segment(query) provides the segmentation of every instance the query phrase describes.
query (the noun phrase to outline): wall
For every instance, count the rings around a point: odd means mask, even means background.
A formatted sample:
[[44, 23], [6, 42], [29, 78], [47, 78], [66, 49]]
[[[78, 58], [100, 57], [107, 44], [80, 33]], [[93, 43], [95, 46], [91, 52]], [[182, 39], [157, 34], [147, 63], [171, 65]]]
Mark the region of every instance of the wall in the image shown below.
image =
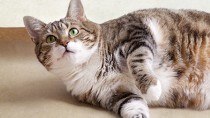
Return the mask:
[[[85, 9], [86, 15], [89, 19], [99, 23], [101, 23], [107, 20], [111, 19], [116, 18], [122, 15], [135, 10], [147, 8], [161, 7], [168, 8], [178, 9], [182, 8], [187, 9], [195, 9], [210, 12], [210, 0], [82, 0]], [[68, 3], [69, 5], [69, 0], [0, 0], [0, 27], [21, 27], [23, 26], [22, 17], [26, 15], [34, 16], [35, 17], [45, 22], [51, 22], [55, 20], [59, 20], [59, 19], [64, 17], [67, 11]]]

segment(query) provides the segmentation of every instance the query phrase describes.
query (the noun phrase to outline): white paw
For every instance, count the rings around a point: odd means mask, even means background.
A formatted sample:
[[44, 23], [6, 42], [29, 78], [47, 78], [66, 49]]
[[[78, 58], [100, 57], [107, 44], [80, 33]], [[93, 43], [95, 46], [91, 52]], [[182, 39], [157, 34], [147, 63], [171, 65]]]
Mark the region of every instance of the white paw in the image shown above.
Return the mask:
[[131, 117], [133, 118], [149, 118], [143, 114], [137, 114], [133, 116]]
[[133, 101], [131, 102], [126, 104], [122, 109], [121, 114], [122, 118], [149, 118], [149, 110], [147, 104], [142, 101]]
[[146, 94], [143, 94], [143, 96], [146, 100], [148, 102], [155, 101], [159, 100], [160, 97], [162, 92], [161, 85], [160, 81], [158, 79], [157, 81], [157, 85], [151, 85], [148, 89]]

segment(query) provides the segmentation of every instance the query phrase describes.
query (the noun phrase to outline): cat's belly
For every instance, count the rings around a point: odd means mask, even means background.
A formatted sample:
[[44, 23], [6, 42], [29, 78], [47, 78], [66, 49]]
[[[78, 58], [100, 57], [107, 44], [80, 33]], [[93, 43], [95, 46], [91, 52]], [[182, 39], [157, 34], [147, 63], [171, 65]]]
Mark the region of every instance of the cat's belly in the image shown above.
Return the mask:
[[[159, 100], [158, 101], [148, 102], [149, 106], [154, 107], [160, 107], [179, 108], [189, 108], [202, 110], [209, 109], [210, 107], [210, 72], [205, 72], [204, 74], [203, 81], [200, 83], [193, 81], [195, 82], [190, 81], [190, 78], [178, 78], [174, 77], [164, 78], [159, 78], [160, 81], [162, 86], [162, 94]], [[196, 79], [195, 77], [192, 79]]]
[[[175, 105], [175, 107], [188, 108], [197, 109], [201, 110], [208, 109], [210, 106], [210, 75], [209, 71], [203, 72], [201, 71], [199, 74], [193, 71], [189, 75], [189, 76], [181, 78], [180, 79], [177, 84], [177, 88], [173, 88], [173, 98]], [[202, 75], [204, 76], [199, 76]]]
[[161, 88], [162, 92], [160, 97], [158, 101], [149, 101], [147, 100], [149, 106], [165, 106], [169, 103], [166, 102], [170, 102], [167, 100], [171, 97], [172, 91], [177, 82], [176, 73], [173, 69], [166, 65], [164, 66], [163, 64], [163, 66], [154, 70], [155, 74], [156, 74], [157, 78], [160, 82], [161, 84]]
[[204, 97], [203, 104], [201, 104], [201, 109], [209, 109], [210, 107], [210, 71], [208, 72], [206, 72], [204, 78], [203, 84], [200, 86], [201, 92], [202, 92]]

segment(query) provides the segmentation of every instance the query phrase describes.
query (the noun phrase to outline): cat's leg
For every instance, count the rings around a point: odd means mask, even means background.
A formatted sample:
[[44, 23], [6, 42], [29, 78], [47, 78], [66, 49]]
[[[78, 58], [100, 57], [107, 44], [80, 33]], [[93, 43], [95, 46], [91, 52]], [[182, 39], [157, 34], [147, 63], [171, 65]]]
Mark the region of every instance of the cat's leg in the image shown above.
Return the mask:
[[151, 40], [153, 39], [140, 39], [142, 40], [133, 41], [130, 44], [127, 49], [127, 63], [129, 71], [134, 78], [135, 78], [137, 87], [139, 88], [144, 95], [144, 96], [148, 101], [151, 100], [158, 100], [161, 94], [161, 86], [159, 81], [154, 73], [153, 68], [153, 67], [155, 48], [154, 44], [150, 43], [152, 42]]
[[146, 101], [143, 97], [140, 91], [135, 85], [134, 81], [132, 80], [127, 76], [121, 75], [122, 74], [118, 75], [111, 75], [111, 77], [103, 78], [104, 81], [95, 85], [88, 94], [90, 95], [90, 98], [89, 103], [93, 104], [98, 105], [106, 109], [114, 112], [123, 118], [149, 118], [149, 109]]
[[[110, 92], [111, 96], [106, 100], [108, 104], [106, 106], [108, 109], [113, 111], [119, 115], [120, 117], [125, 118], [149, 118], [149, 109], [147, 103], [141, 95], [138, 95], [133, 92], [130, 92], [128, 89], [126, 92], [125, 88], [123, 91], [120, 91], [116, 90], [114, 93]], [[118, 89], [122, 89], [122, 87], [118, 88]], [[109, 96], [108, 94], [107, 96]]]

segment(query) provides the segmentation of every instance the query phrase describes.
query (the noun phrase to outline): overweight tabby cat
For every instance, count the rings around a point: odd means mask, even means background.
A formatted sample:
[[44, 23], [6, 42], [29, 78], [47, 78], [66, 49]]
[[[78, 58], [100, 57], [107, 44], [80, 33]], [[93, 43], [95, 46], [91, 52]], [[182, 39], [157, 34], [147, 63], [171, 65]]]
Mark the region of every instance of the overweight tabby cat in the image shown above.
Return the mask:
[[149, 118], [149, 113], [148, 106], [154, 107], [186, 108], [190, 108], [202, 110], [210, 108], [210, 44], [210, 14], [203, 12], [187, 10], [151, 9], [137, 11], [128, 14], [116, 19], [100, 24], [94, 23], [87, 19], [84, 13], [83, 7], [80, 0], [71, 0], [69, 8], [66, 17], [58, 21], [52, 23], [46, 24], [32, 17], [28, 16], [24, 17], [24, 23], [28, 32], [36, 46], [35, 51], [38, 59], [45, 68], [63, 80], [69, 92], [80, 101], [100, 106], [104, 108], [112, 111], [118, 114], [123, 118]]

